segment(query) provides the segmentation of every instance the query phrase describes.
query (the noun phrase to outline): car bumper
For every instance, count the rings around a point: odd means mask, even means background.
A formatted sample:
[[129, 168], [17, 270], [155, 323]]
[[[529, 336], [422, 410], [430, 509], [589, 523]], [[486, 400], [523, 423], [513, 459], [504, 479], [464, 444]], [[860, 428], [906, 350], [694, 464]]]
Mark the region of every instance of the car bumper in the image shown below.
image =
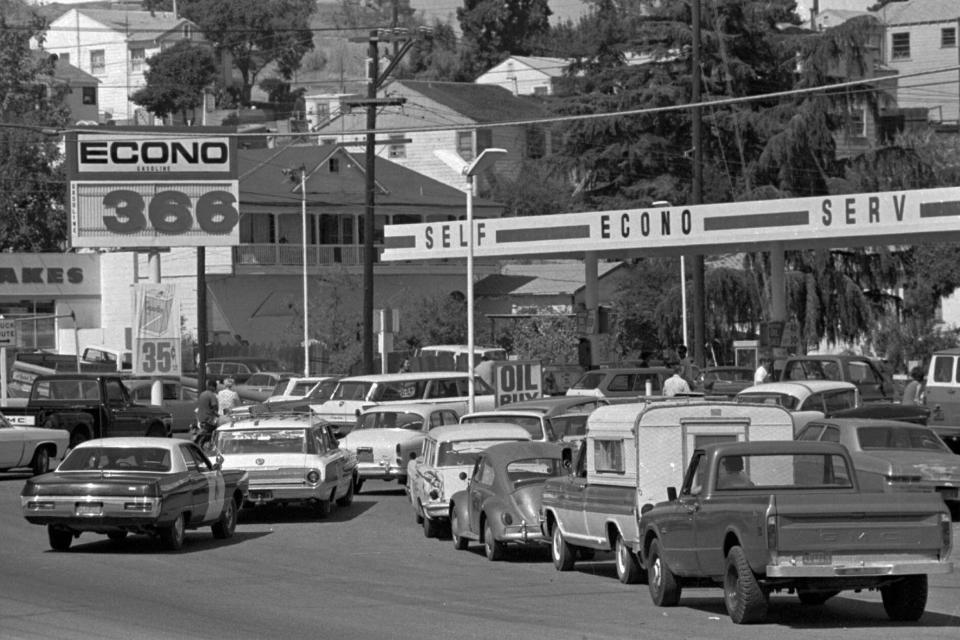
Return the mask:
[[504, 525], [503, 530], [497, 538], [500, 542], [508, 542], [526, 544], [533, 544], [548, 543], [549, 539], [543, 533], [540, 528], [539, 522], [535, 523], [523, 523], [519, 525]]
[[21, 498], [22, 512], [27, 521], [36, 524], [53, 524], [62, 525], [77, 530], [107, 530], [117, 528], [144, 529], [155, 526], [161, 511], [161, 500], [154, 498], [100, 497], [54, 496], [50, 497], [38, 496], [25, 496]]
[[437, 501], [424, 504], [422, 506], [425, 516], [432, 520], [437, 519], [449, 519], [449, 501]]
[[276, 483], [251, 483], [245, 500], [252, 504], [265, 504], [273, 502], [301, 502], [323, 500], [329, 499], [334, 488], [334, 484], [321, 484], [313, 486], [292, 486]]
[[934, 560], [899, 558], [866, 560], [851, 557], [849, 560], [835, 559], [833, 563], [824, 565], [804, 565], [782, 558], [775, 564], [767, 565], [765, 575], [769, 578], [861, 578], [923, 574], [943, 574], [952, 573], [953, 563]]
[[382, 479], [386, 480], [403, 478], [407, 478], [407, 471], [405, 467], [401, 467], [396, 464], [391, 464], [383, 462], [359, 462], [357, 468], [358, 477], [362, 479]]

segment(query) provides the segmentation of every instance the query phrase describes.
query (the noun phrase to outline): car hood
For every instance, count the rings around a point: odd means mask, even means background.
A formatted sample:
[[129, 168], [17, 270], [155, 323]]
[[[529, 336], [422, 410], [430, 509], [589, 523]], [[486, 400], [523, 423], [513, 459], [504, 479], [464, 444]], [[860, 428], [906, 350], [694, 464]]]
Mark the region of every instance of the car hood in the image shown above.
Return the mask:
[[384, 429], [369, 429], [353, 430], [340, 441], [341, 448], [355, 449], [359, 447], [374, 447], [391, 446], [411, 440], [420, 436], [422, 432], [406, 429], [386, 428]]
[[865, 452], [860, 454], [861, 462], [870, 461], [873, 465], [888, 467], [892, 475], [921, 475], [924, 479], [931, 480], [960, 482], [960, 457], [955, 454], [938, 453], [929, 451], [915, 450], [900, 451], [894, 450], [886, 450], [881, 452]]

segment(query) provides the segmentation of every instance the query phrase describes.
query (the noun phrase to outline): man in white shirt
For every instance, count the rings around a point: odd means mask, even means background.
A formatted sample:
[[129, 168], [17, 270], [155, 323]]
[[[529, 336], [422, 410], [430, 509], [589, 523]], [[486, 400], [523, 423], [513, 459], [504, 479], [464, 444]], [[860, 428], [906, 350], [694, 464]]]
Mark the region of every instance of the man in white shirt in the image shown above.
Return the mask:
[[223, 388], [217, 394], [217, 398], [219, 405], [220, 414], [225, 415], [229, 414], [230, 410], [240, 404], [240, 399], [239, 395], [233, 388], [235, 382], [233, 378], [225, 378]]
[[663, 395], [670, 397], [683, 393], [690, 393], [691, 390], [689, 385], [682, 375], [684, 368], [682, 364], [676, 364], [674, 367], [674, 374], [663, 383]]
[[759, 365], [754, 374], [754, 384], [762, 384], [769, 381], [772, 370], [772, 360], [768, 357], [762, 357]]

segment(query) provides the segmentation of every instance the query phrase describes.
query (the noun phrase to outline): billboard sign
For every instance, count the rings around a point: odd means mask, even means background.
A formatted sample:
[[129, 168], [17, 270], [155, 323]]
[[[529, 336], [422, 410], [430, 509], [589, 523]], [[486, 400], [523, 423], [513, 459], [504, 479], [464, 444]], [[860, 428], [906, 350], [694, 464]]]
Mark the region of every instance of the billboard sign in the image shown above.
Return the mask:
[[222, 130], [196, 129], [119, 128], [108, 131], [100, 128], [71, 132], [67, 139], [67, 164], [70, 177], [69, 200], [72, 247], [125, 247], [232, 246], [239, 244], [239, 197], [236, 139]]
[[180, 326], [180, 306], [173, 284], [141, 284], [136, 286], [134, 311], [135, 347], [133, 363], [134, 374], [154, 376], [181, 375], [180, 347], [181, 343]]

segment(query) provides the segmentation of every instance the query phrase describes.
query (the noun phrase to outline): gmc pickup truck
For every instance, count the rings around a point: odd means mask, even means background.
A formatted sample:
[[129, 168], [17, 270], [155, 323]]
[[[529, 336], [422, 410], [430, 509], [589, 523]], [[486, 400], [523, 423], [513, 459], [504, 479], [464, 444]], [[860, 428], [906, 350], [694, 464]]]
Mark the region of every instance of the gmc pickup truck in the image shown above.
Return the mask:
[[115, 436], [147, 436], [170, 437], [172, 418], [170, 413], [158, 407], [141, 405], [133, 403], [121, 376], [75, 373], [38, 376], [33, 382], [25, 404], [2, 407], [2, 412], [12, 424], [67, 430], [70, 434], [70, 448], [88, 439]]
[[847, 448], [838, 443], [782, 441], [710, 444], [694, 451], [678, 495], [675, 487], [667, 488], [669, 500], [644, 509], [639, 525], [642, 537], [641, 564], [646, 568], [651, 599], [658, 606], [677, 606], [683, 587], [711, 582], [722, 586], [724, 603], [733, 622], [740, 624], [759, 622], [766, 618], [770, 592], [795, 592], [802, 604], [818, 605], [844, 590], [879, 590], [887, 616], [894, 621], [916, 621], [924, 613], [928, 592], [928, 575], [951, 573], [951, 518], [941, 498], [933, 492], [896, 495], [861, 492]]

